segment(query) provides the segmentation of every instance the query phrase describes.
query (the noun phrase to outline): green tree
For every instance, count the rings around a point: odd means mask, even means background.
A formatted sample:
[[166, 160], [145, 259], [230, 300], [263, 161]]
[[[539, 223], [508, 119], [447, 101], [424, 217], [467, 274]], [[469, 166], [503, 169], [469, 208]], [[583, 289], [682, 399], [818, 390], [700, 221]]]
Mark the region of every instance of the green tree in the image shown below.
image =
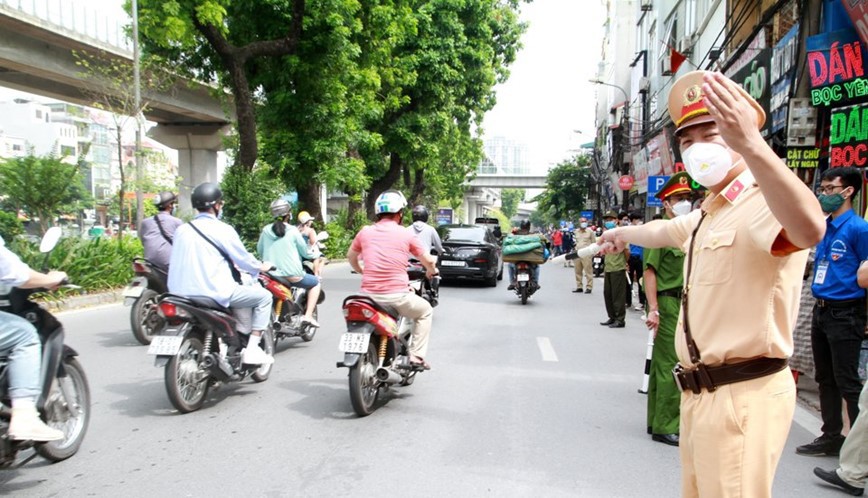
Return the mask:
[[249, 250], [254, 250], [262, 227], [272, 221], [269, 207], [271, 202], [278, 198], [283, 192], [282, 183], [275, 178], [271, 170], [267, 165], [259, 163], [251, 173], [247, 171], [239, 164], [234, 164], [227, 168], [222, 181], [221, 186], [226, 202], [223, 209], [223, 219], [235, 228]]
[[519, 203], [523, 201], [525, 197], [525, 189], [502, 189], [501, 194], [501, 212], [510, 220], [517, 212]]
[[32, 219], [38, 219], [41, 233], [45, 233], [59, 215], [79, 211], [81, 201], [87, 201], [89, 197], [84, 186], [84, 176], [81, 171], [81, 162], [71, 163], [53, 154], [38, 156], [31, 150], [29, 156], [0, 160], [0, 192], [5, 196], [4, 207], [14, 212], [23, 211]]
[[591, 188], [590, 165], [590, 159], [588, 155], [577, 155], [572, 158], [561, 163], [549, 170], [546, 181], [546, 188], [544, 192], [534, 198], [538, 205], [539, 217], [547, 222], [555, 222], [562, 219], [576, 218], [583, 207]]

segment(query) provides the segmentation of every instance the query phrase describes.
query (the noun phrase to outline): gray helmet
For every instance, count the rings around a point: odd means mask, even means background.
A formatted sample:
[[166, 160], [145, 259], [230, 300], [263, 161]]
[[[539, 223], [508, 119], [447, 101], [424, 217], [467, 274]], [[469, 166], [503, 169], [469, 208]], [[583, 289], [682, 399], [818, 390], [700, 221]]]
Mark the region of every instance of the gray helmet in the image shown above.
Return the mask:
[[168, 191], [161, 191], [154, 199], [154, 203], [157, 208], [161, 210], [165, 208], [169, 204], [174, 202], [177, 200], [177, 196], [173, 193]]
[[270, 207], [270, 211], [273, 217], [277, 218], [281, 218], [285, 216], [290, 213], [290, 204], [286, 200], [282, 199], [277, 199], [271, 203]]
[[221, 190], [217, 184], [208, 182], [204, 182], [195, 187], [191, 195], [191, 203], [194, 208], [201, 211], [211, 208], [217, 204], [223, 198]]

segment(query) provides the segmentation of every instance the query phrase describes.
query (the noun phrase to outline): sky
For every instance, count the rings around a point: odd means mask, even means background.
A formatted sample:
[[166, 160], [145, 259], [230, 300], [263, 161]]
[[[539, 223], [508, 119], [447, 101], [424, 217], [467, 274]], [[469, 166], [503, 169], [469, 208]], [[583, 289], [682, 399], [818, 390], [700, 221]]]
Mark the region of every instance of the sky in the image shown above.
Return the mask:
[[[530, 25], [522, 38], [522, 47], [510, 69], [510, 78], [496, 88], [497, 105], [484, 116], [483, 129], [485, 138], [501, 136], [527, 145], [531, 173], [543, 174], [553, 165], [572, 156], [580, 145], [593, 140], [596, 87], [587, 80], [596, 78], [597, 66], [600, 59], [605, 11], [602, 0], [535, 0], [529, 4], [522, 3], [521, 18]], [[117, 19], [128, 19], [122, 8], [123, 0], [64, 0], [64, 8], [86, 9], [90, 17], [97, 15]], [[50, 0], [35, 0], [38, 9], [56, 9], [60, 3]], [[0, 88], [0, 99], [13, 98], [21, 93]]]
[[593, 141], [596, 87], [587, 81], [597, 77], [597, 65], [600, 60], [605, 10], [601, 0], [535, 0], [530, 4], [523, 4], [521, 18], [530, 24], [522, 39], [523, 46], [511, 68], [509, 80], [497, 87], [497, 105], [483, 118], [484, 137], [502, 136], [528, 145], [532, 173], [543, 174], [552, 166], [573, 156], [581, 144]]

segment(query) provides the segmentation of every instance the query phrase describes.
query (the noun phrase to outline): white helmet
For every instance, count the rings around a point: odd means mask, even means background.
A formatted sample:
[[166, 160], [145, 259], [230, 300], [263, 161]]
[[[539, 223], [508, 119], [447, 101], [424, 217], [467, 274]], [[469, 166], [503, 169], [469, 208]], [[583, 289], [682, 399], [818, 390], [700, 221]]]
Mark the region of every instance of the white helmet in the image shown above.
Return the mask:
[[392, 214], [397, 213], [406, 207], [408, 204], [405, 197], [400, 191], [394, 190], [389, 190], [382, 193], [377, 199], [375, 203], [375, 214], [384, 214], [388, 213]]
[[270, 208], [271, 213], [273, 217], [281, 217], [285, 216], [290, 213], [290, 205], [286, 200], [282, 199], [277, 199], [271, 203]]

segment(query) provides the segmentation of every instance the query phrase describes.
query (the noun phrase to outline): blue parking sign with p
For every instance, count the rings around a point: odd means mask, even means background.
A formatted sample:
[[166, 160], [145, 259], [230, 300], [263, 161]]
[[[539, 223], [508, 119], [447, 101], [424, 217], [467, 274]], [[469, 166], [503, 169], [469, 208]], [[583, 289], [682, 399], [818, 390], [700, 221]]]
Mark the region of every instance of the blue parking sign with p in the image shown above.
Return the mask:
[[647, 203], [645, 204], [649, 207], [662, 207], [662, 201], [655, 197], [669, 179], [669, 176], [648, 176]]

